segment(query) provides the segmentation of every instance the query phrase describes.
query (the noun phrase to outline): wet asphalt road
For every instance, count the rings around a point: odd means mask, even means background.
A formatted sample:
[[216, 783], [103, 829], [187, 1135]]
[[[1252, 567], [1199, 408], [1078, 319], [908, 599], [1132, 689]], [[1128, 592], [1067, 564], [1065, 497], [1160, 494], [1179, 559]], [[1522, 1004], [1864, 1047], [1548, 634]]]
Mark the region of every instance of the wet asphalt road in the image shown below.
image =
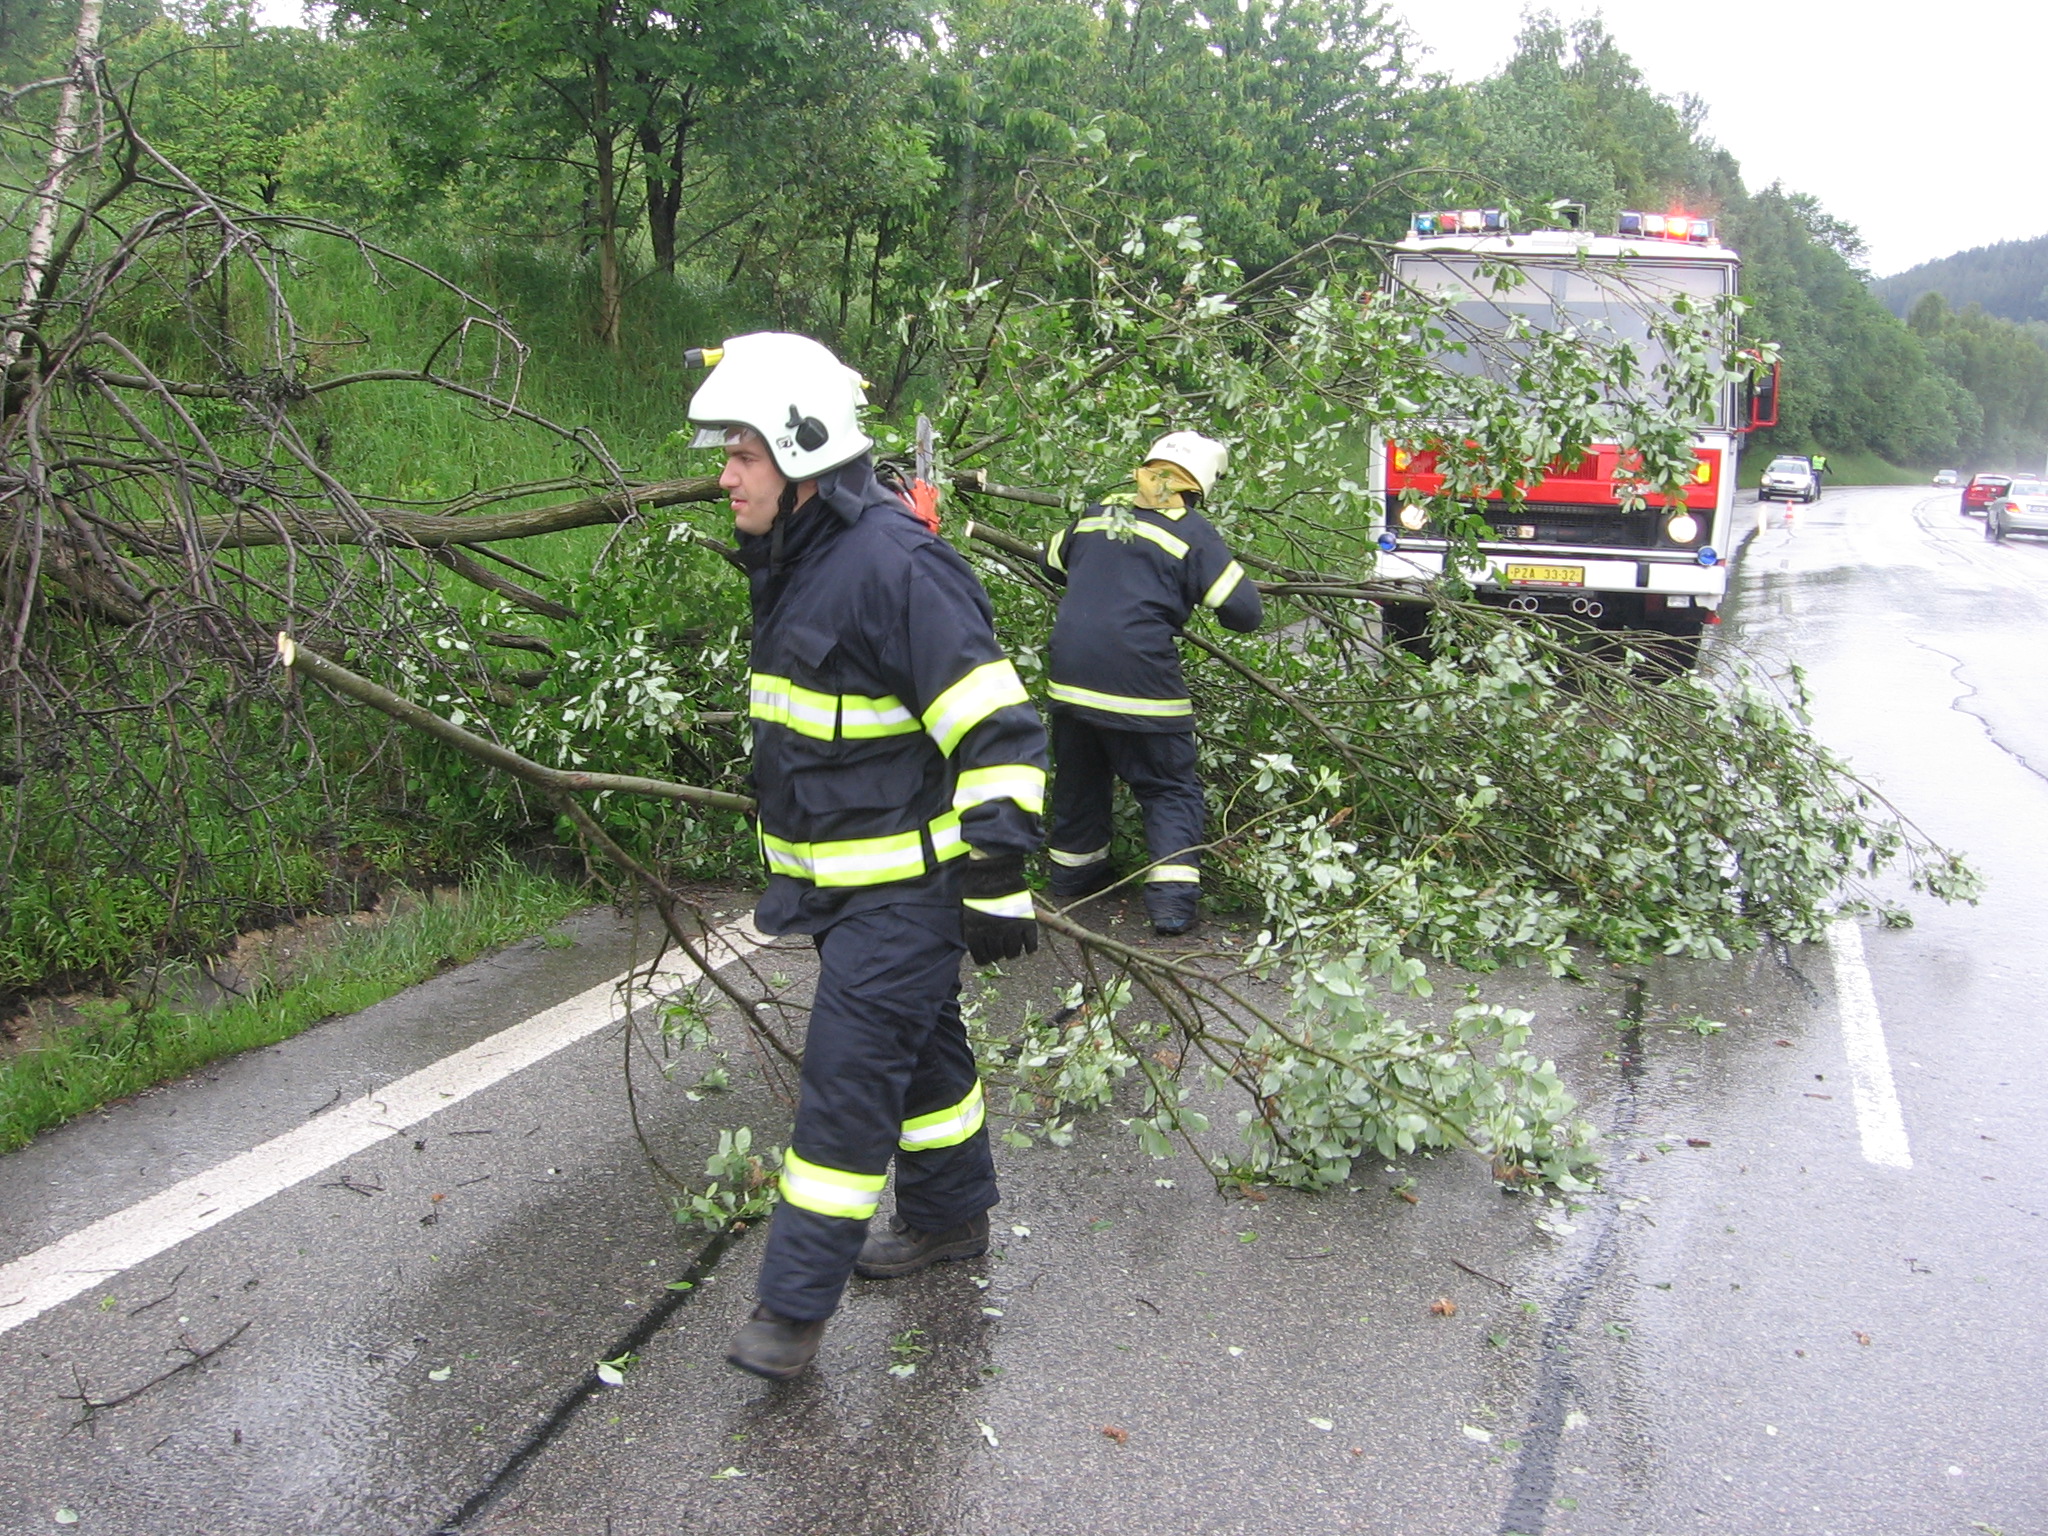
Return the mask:
[[[721, 1345], [747, 1308], [753, 1237], [718, 1253], [670, 1219], [626, 1108], [623, 1034], [607, 1027], [13, 1327], [0, 1301], [0, 1532], [217, 1533], [958, 1533], [1845, 1533], [2048, 1532], [2043, 1312], [2042, 872], [2048, 865], [2048, 544], [1989, 545], [1943, 494], [1836, 489], [1747, 548], [1720, 647], [1808, 674], [1816, 729], [1935, 837], [1969, 851], [1991, 883], [1974, 910], [1906, 896], [1916, 928], [1861, 931], [1912, 1166], [1870, 1161], [1852, 1088], [1834, 960], [1827, 946], [1606, 974], [1596, 986], [1497, 976], [1488, 993], [1538, 1010], [1540, 1038], [1613, 1140], [1608, 1183], [1574, 1212], [1501, 1195], [1469, 1158], [1359, 1166], [1353, 1194], [1225, 1201], [1187, 1161], [1153, 1163], [1104, 1115], [1066, 1149], [1004, 1150], [998, 1250], [985, 1262], [854, 1288], [810, 1380], [776, 1388], [725, 1369]], [[589, 913], [556, 944], [525, 944], [372, 1009], [65, 1128], [0, 1161], [0, 1266], [604, 981], [651, 947], [631, 923]], [[639, 1130], [668, 1164], [695, 1178], [722, 1125], [778, 1140], [787, 1119], [726, 1026], [734, 1088], [694, 1090], [712, 1055], [638, 1047]], [[1061, 964], [1044, 952], [990, 996], [996, 1013], [1055, 999]], [[595, 1386], [594, 1365], [632, 1349], [624, 1386]], [[794, 947], [755, 960], [801, 981], [808, 956]], [[1697, 1013], [1730, 1026], [1705, 1038], [1674, 1022]]]

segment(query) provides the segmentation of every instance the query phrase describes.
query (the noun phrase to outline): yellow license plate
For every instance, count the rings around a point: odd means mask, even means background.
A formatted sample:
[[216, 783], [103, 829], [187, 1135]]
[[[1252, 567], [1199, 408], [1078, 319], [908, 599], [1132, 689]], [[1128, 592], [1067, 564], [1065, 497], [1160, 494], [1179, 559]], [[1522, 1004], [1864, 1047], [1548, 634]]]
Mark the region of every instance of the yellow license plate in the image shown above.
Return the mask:
[[1510, 585], [1530, 585], [1580, 587], [1585, 586], [1585, 570], [1584, 566], [1511, 563], [1504, 566], [1503, 572], [1504, 580]]

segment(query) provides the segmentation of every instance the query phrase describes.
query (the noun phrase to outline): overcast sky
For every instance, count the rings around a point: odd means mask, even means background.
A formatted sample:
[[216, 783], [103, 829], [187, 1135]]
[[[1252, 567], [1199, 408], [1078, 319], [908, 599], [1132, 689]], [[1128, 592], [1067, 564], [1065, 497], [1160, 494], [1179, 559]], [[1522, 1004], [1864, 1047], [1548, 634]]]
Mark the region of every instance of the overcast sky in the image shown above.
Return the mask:
[[[1551, 6], [1566, 20], [1598, 11], [1653, 90], [1668, 97], [1696, 93], [1711, 107], [1705, 130], [1735, 155], [1752, 190], [1776, 181], [1818, 197], [1829, 211], [1858, 227], [1869, 244], [1873, 271], [1882, 276], [1970, 246], [2048, 234], [2048, 100], [2040, 84], [2048, 58], [2048, 4], [2041, 0], [1950, 0], [1933, 6], [1882, 0], [1728, 0], [1686, 6], [1671, 0], [1609, 0], [1600, 5], [1563, 0]], [[1391, 0], [1430, 52], [1426, 63], [1467, 81], [1491, 73], [1510, 55], [1525, 0]]]
[[[1690, 92], [1710, 103], [1707, 131], [1735, 154], [1752, 189], [1781, 179], [1789, 189], [1811, 193], [1865, 234], [1874, 272], [1883, 275], [1971, 246], [2048, 234], [2048, 95], [2041, 83], [2048, 64], [2048, 0], [1947, 0], [1935, 5], [1892, 0], [1731, 0], [1688, 5], [1673, 0], [1551, 0], [1565, 19], [1598, 11], [1656, 92], [1673, 97]], [[1425, 63], [1466, 81], [1497, 69], [1510, 53], [1526, 0], [1390, 0], [1429, 51]], [[302, 0], [257, 0], [265, 19], [296, 25]]]

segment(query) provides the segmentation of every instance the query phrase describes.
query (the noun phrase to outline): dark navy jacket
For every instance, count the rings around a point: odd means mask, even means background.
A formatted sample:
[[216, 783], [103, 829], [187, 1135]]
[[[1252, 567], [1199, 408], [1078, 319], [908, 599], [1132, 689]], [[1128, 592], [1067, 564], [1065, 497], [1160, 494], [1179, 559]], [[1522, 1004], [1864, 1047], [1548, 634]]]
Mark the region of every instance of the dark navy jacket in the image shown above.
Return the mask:
[[779, 518], [770, 533], [741, 539], [754, 610], [750, 712], [761, 846], [770, 877], [756, 917], [764, 932], [818, 932], [845, 911], [894, 902], [947, 902], [957, 899], [949, 864], [969, 851], [1028, 854], [1040, 845], [1046, 759], [1042, 722], [995, 638], [989, 601], [966, 562], [877, 481], [866, 456], [821, 477], [817, 497]]
[[1197, 511], [1096, 505], [1048, 545], [1041, 564], [1049, 578], [1066, 586], [1050, 640], [1050, 695], [1055, 710], [1066, 710], [1116, 729], [1156, 732], [1192, 730], [1195, 718], [1182, 674], [1177, 638], [1197, 606], [1210, 606], [1224, 626], [1243, 633], [1255, 630], [1263, 617], [1260, 596], [1213, 526]]

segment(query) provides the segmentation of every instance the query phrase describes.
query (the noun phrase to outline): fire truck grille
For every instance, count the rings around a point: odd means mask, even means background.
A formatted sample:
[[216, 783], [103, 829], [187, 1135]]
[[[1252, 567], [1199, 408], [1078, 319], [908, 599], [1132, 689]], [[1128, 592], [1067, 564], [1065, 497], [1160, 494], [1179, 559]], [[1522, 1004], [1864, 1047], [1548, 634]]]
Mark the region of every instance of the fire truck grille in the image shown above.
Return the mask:
[[1662, 518], [1651, 510], [1633, 514], [1559, 506], [1527, 504], [1511, 513], [1503, 512], [1488, 519], [1496, 541], [1503, 543], [1557, 543], [1622, 548], [1646, 548], [1658, 545]]

